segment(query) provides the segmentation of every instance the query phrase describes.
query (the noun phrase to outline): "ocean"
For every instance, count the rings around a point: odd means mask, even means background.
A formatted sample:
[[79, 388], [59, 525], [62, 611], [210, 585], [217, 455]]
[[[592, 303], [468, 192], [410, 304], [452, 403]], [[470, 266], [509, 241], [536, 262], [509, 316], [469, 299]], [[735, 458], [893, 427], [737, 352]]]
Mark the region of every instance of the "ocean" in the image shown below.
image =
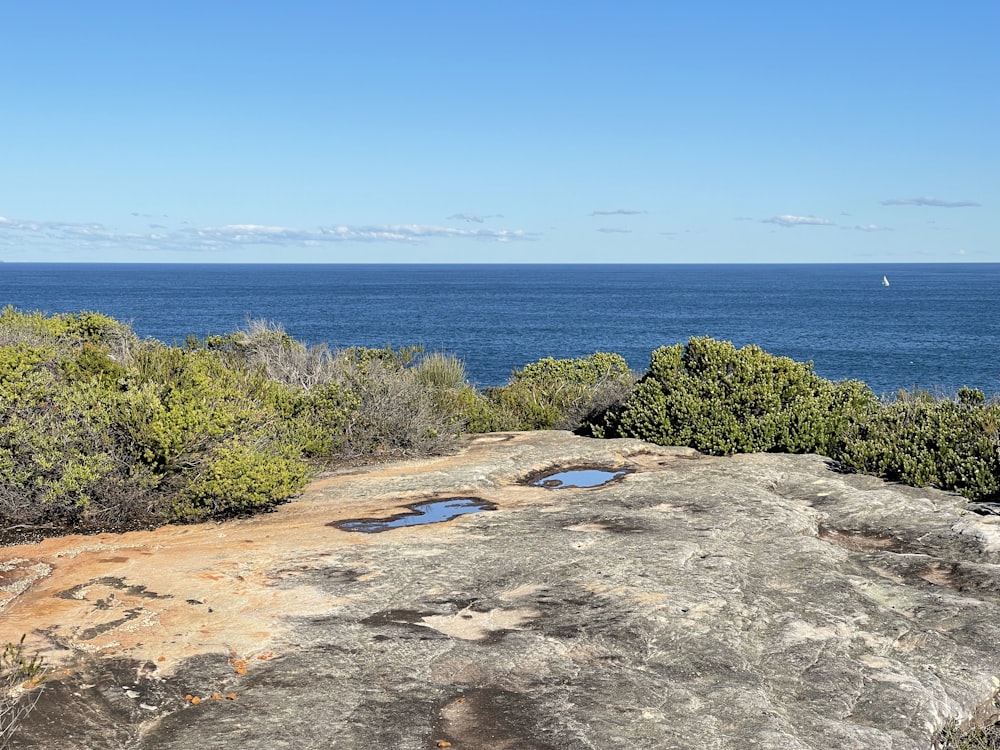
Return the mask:
[[128, 264], [1, 263], [0, 306], [47, 312], [99, 311], [131, 324], [138, 335], [180, 344], [187, 336], [228, 333], [258, 318], [281, 324], [290, 335], [309, 344], [326, 343], [333, 347], [422, 345], [426, 351], [451, 352], [464, 360], [470, 380], [481, 386], [505, 384], [512, 370], [544, 357], [577, 357], [604, 350], [622, 354], [634, 370], [644, 371], [654, 348], [705, 335], [739, 345], [756, 344], [772, 354], [813, 361], [816, 373], [829, 379], [862, 379], [879, 394], [920, 387], [944, 395], [970, 385], [993, 395], [1000, 393], [1000, 264], [686, 265], [359, 265]]

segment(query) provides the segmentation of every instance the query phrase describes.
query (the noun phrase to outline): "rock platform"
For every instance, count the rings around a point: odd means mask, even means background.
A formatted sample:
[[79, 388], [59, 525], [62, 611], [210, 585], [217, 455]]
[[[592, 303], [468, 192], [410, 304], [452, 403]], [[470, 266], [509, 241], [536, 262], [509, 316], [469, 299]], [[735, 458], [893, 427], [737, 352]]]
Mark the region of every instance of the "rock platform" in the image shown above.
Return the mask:
[[[1000, 517], [975, 515], [958, 496], [839, 473], [823, 457], [762, 454], [717, 458], [633, 440], [594, 441], [559, 431], [471, 436], [454, 455], [341, 471], [315, 482], [297, 499], [256, 518], [128, 533], [65, 537], [0, 550], [0, 642], [20, 639], [45, 653], [54, 670], [15, 746], [29, 748], [370, 749], [581, 750], [633, 749], [927, 750], [946, 722], [988, 720], [1000, 678]], [[458, 499], [481, 501], [483, 509], [442, 522], [367, 533], [342, 530], [337, 522], [396, 517], [418, 503]], [[589, 489], [534, 485], [548, 472], [588, 468], [629, 472]]]

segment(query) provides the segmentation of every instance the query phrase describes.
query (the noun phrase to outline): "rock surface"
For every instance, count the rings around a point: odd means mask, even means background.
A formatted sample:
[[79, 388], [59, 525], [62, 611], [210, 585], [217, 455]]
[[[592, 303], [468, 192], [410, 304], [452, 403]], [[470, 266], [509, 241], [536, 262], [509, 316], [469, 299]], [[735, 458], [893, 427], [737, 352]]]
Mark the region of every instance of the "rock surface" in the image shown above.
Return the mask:
[[[0, 550], [0, 640], [17, 640], [22, 632], [58, 666], [15, 746], [47, 748], [368, 748], [404, 750], [450, 746], [477, 750], [619, 748], [929, 749], [935, 734], [949, 720], [985, 719], [1000, 682], [1000, 518], [974, 515], [957, 496], [836, 473], [822, 457], [765, 454], [721, 458], [629, 440], [595, 441], [560, 432], [478, 435], [452, 456], [347, 471], [328, 477], [273, 513], [247, 520], [93, 537], [67, 537]], [[477, 498], [487, 509], [443, 522], [368, 534], [341, 530], [337, 521], [392, 517], [410, 505], [445, 498]], [[549, 471], [581, 467], [631, 470], [604, 486], [554, 489], [530, 484]]]

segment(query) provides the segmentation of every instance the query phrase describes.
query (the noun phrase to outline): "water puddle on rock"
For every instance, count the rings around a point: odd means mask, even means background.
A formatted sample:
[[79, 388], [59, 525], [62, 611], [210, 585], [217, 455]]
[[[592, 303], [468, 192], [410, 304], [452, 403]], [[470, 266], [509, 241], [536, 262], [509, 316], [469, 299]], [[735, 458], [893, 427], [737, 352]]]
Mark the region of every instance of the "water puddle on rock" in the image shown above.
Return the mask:
[[431, 501], [409, 505], [411, 513], [397, 514], [385, 519], [371, 518], [353, 519], [335, 522], [328, 524], [344, 531], [368, 533], [378, 533], [397, 528], [445, 522], [465, 514], [496, 510], [496, 504], [482, 499], [471, 497], [460, 497]]
[[600, 486], [608, 483], [630, 472], [623, 470], [611, 471], [596, 469], [579, 469], [555, 473], [544, 476], [531, 482], [533, 485], [552, 489], [573, 488], [587, 488]]

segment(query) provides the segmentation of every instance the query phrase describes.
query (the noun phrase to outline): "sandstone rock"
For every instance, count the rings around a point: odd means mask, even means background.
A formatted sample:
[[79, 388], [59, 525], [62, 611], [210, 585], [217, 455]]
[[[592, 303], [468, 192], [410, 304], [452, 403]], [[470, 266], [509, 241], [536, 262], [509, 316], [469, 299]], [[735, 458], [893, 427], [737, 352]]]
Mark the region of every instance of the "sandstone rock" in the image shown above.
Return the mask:
[[[929, 749], [936, 732], [949, 720], [985, 719], [1000, 682], [1000, 517], [973, 515], [958, 496], [838, 473], [821, 457], [765, 454], [719, 458], [627, 440], [595, 441], [555, 431], [472, 437], [458, 455], [343, 472], [315, 483], [297, 500], [255, 519], [116, 535], [64, 538], [0, 550], [0, 639], [15, 640], [24, 632], [60, 666], [19, 739], [21, 747], [98, 748], [429, 748], [521, 749], [634, 748]], [[444, 498], [477, 498], [495, 509], [373, 534], [340, 530], [334, 522], [407, 514], [408, 506]], [[528, 482], [564, 468], [631, 469], [608, 484], [591, 488], [549, 488]]]

